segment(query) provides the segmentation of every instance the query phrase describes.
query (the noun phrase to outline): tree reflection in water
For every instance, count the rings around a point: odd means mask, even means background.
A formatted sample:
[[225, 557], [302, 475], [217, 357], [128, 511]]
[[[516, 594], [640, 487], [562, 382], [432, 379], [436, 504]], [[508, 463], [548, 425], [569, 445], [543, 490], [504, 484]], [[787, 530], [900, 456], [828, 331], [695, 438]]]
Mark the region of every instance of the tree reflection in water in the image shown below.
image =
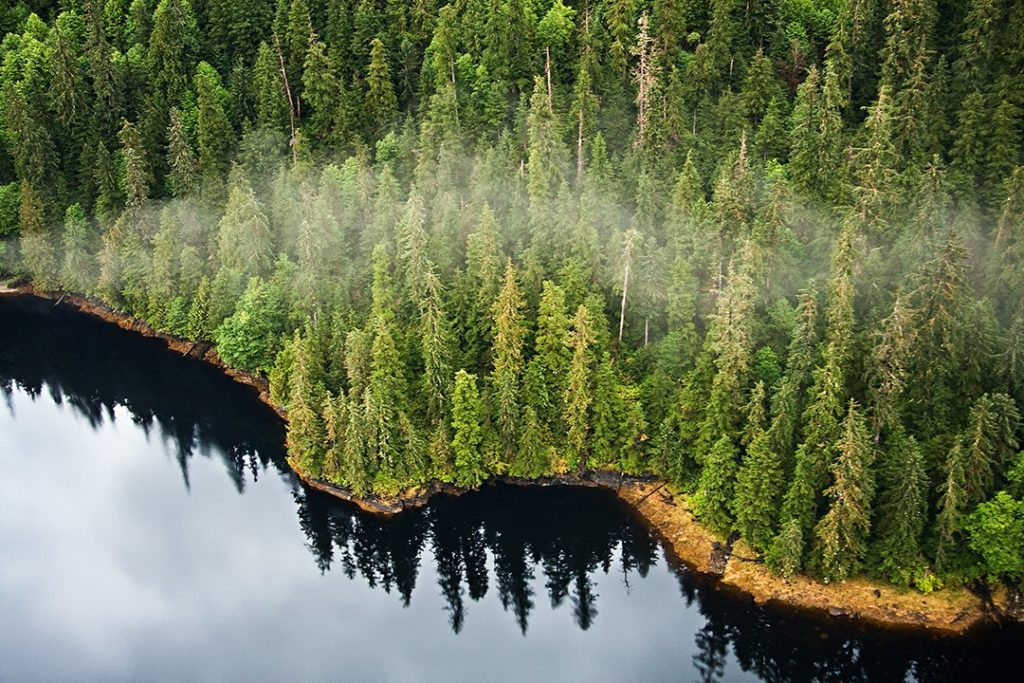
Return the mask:
[[[519, 489], [496, 487], [460, 497], [435, 499], [429, 506], [388, 519], [371, 516], [301, 484], [284, 462], [282, 423], [246, 389], [234, 384], [213, 368], [177, 357], [158, 342], [143, 339], [41, 300], [0, 298], [0, 319], [4, 333], [0, 351], [0, 388], [10, 408], [14, 386], [36, 398], [47, 392], [54, 401], [69, 406], [95, 428], [115, 418], [115, 408], [124, 406], [137, 426], [168, 441], [179, 465], [184, 486], [189, 487], [189, 462], [196, 454], [219, 458], [239, 494], [266, 471], [273, 471], [290, 485], [307, 546], [320, 572], [336, 572], [396, 595], [403, 605], [409, 605], [423, 562], [432, 562], [452, 630], [458, 634], [466, 623], [470, 606], [493, 590], [525, 636], [542, 589], [552, 609], [568, 603], [577, 627], [587, 631], [599, 616], [596, 577], [618, 575], [625, 584], [663, 561], [659, 543], [609, 492], [595, 490]], [[722, 680], [729, 659], [764, 680], [947, 680], [968, 675], [972, 678], [999, 677], [1020, 631], [1006, 631], [950, 641], [862, 630], [759, 607], [726, 594], [671, 562], [682, 596], [680, 610], [698, 609], [703, 623], [694, 629], [694, 670], [702, 681]]]

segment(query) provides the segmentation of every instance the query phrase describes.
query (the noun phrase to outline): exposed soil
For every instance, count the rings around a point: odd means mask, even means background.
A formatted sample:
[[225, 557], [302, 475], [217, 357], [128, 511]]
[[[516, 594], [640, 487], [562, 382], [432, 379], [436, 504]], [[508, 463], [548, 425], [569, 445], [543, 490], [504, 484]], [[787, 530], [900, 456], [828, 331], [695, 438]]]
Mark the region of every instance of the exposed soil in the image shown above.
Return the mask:
[[[926, 629], [940, 634], [962, 634], [983, 623], [1024, 618], [1024, 600], [1019, 592], [1003, 589], [994, 591], [984, 599], [965, 589], [944, 589], [927, 595], [860, 578], [829, 584], [801, 575], [787, 580], [771, 573], [748, 545], [721, 538], [697, 522], [684, 497], [675, 494], [662, 481], [624, 476], [614, 472], [588, 472], [584, 476], [562, 475], [533, 481], [500, 476], [497, 481], [515, 485], [543, 486], [564, 485], [608, 488], [635, 510], [662, 539], [675, 559], [697, 572], [717, 578], [720, 585], [739, 594], [749, 596], [758, 604], [772, 603], [831, 617], [889, 627]], [[33, 291], [31, 284], [14, 287], [0, 286], [0, 294], [30, 294], [74, 306], [79, 310], [139, 334], [164, 341], [171, 350], [215, 365], [236, 381], [255, 388], [261, 400], [286, 420], [286, 411], [272, 402], [267, 381], [253, 374], [226, 367], [211, 344], [188, 342], [158, 331], [143, 322], [113, 310], [99, 302], [77, 295]], [[459, 495], [465, 491], [440, 481], [414, 488], [392, 497], [358, 496], [343, 488], [315, 478], [292, 465], [298, 475], [310, 486], [347, 501], [372, 514], [390, 515], [425, 505], [434, 494]]]

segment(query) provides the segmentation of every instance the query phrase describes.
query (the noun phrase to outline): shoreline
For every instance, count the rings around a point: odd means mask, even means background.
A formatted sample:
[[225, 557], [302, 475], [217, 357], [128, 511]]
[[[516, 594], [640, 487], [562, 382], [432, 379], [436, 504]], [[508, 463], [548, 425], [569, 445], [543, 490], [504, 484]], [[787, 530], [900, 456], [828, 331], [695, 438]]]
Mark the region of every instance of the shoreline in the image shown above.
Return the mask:
[[[591, 471], [582, 477], [562, 475], [535, 480], [495, 477], [487, 481], [522, 486], [575, 486], [608, 489], [629, 507], [661, 539], [668, 554], [684, 566], [714, 580], [720, 588], [763, 605], [770, 605], [824, 617], [885, 628], [921, 630], [942, 635], [961, 635], [980, 627], [1013, 620], [1024, 621], [1022, 597], [1001, 587], [986, 600], [965, 588], [948, 588], [925, 594], [859, 577], [830, 585], [802, 575], [786, 579], [774, 575], [743, 541], [728, 543], [698, 523], [685, 500], [656, 478], [632, 477], [609, 471]], [[253, 374], [227, 367], [210, 342], [189, 342], [155, 329], [143, 322], [92, 299], [75, 294], [40, 292], [28, 284], [11, 287], [0, 285], [0, 295], [28, 295], [73, 306], [77, 310], [143, 336], [163, 341], [170, 350], [215, 366], [233, 380], [255, 389], [260, 400], [286, 421], [286, 411], [271, 400], [268, 381]], [[388, 516], [425, 505], [437, 494], [457, 496], [466, 491], [436, 480], [387, 499], [375, 496], [360, 497], [343, 488], [308, 475], [289, 460], [289, 466], [306, 485], [353, 504], [366, 512]]]

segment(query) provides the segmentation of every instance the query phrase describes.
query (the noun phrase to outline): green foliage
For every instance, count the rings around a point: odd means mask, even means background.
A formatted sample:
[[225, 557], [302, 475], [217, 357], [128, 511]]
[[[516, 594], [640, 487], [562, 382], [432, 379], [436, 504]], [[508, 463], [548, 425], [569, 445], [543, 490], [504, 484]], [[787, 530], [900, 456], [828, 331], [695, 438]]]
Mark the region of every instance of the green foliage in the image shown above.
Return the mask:
[[224, 321], [213, 333], [221, 357], [230, 365], [248, 370], [259, 370], [266, 373], [272, 368], [280, 343], [280, 336], [284, 332], [285, 312], [281, 294], [274, 285], [254, 277], [250, 279], [233, 314]]
[[451, 443], [456, 471], [456, 484], [470, 489], [479, 486], [487, 475], [482, 449], [484, 429], [484, 407], [477, 387], [476, 376], [461, 370], [456, 374], [452, 402], [452, 420], [451, 425], [454, 435]]
[[852, 399], [842, 427], [842, 436], [836, 444], [837, 458], [830, 467], [833, 483], [825, 492], [829, 500], [828, 511], [815, 527], [815, 536], [820, 556], [819, 563], [821, 574], [826, 581], [846, 579], [860, 568], [866, 553], [875, 485], [872, 470], [873, 451], [864, 420]]
[[699, 2], [608, 0], [580, 3], [503, 0], [435, 5], [386, 1], [85, 0], [30, 14], [21, 3], [0, 15], [0, 262], [4, 277], [30, 275], [37, 287], [75, 289], [170, 333], [217, 345], [228, 364], [269, 374], [273, 399], [290, 409], [290, 457], [310, 473], [362, 495], [396, 493], [437, 479], [472, 486], [499, 472], [527, 478], [601, 468], [668, 477], [716, 531], [738, 532], [783, 575], [807, 567], [832, 581], [863, 571], [922, 589], [983, 576], [1014, 581], [1011, 504], [1024, 494], [1020, 416], [1024, 393], [1024, 152], [1021, 141], [1020, 10], [1011, 2]]
[[981, 572], [992, 582], [1005, 578], [1018, 583], [1024, 579], [1024, 501], [1013, 498], [1006, 491], [1000, 491], [994, 498], [979, 505], [975, 511], [965, 519], [964, 525], [968, 535], [968, 542], [972, 550], [979, 554], [983, 561]]

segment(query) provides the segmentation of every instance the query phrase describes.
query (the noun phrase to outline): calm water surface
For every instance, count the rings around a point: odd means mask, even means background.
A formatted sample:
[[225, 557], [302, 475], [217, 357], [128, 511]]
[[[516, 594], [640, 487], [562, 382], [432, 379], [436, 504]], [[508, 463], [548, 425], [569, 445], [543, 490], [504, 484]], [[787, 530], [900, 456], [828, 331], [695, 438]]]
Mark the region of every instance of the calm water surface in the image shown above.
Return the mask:
[[241, 680], [251, 681], [380, 680], [1001, 680], [1020, 674], [1022, 631], [991, 631], [964, 641], [868, 632], [768, 610], [722, 593], [665, 558], [659, 542], [605, 491], [491, 488], [383, 521], [301, 485], [283, 462], [281, 422], [250, 393], [205, 365], [181, 358], [163, 347], [48, 302], [0, 296], [0, 493], [0, 681]]

